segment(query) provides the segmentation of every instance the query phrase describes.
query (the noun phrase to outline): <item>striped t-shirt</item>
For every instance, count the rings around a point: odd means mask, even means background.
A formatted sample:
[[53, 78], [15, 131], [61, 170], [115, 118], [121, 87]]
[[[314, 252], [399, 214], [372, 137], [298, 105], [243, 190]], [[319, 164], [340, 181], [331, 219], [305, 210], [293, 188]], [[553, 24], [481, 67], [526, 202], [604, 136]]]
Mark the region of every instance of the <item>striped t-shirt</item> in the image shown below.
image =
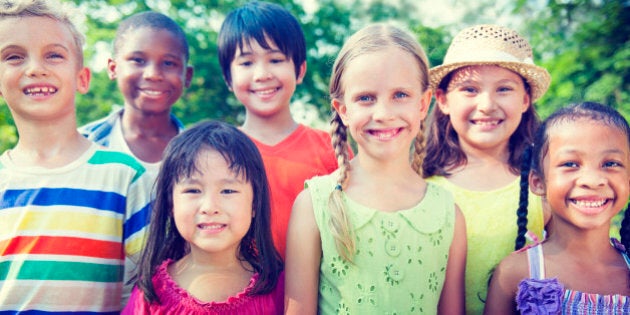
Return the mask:
[[150, 184], [143, 168], [135, 159], [126, 154], [102, 149], [95, 144], [78, 159], [63, 167], [52, 169], [36, 167], [19, 167], [13, 164], [6, 152], [0, 156], [0, 314], [48, 314], [74, 312], [85, 314], [117, 314], [121, 308], [121, 297], [125, 257], [136, 255], [140, 252], [150, 212]]

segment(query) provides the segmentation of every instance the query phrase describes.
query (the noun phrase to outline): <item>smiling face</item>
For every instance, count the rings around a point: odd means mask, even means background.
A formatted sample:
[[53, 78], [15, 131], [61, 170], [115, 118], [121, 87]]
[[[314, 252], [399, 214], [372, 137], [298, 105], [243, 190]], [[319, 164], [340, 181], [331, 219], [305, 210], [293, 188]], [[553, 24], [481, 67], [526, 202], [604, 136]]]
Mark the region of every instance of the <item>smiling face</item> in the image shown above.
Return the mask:
[[244, 43], [242, 50], [236, 49], [235, 55], [230, 65], [230, 70], [232, 78], [230, 86], [236, 97], [245, 107], [248, 115], [265, 118], [289, 112], [289, 105], [297, 84], [301, 83], [306, 71], [306, 62], [299, 67], [300, 71], [296, 74], [293, 61], [279, 49], [271, 40], [267, 39], [270, 49], [265, 49], [254, 39]]
[[333, 106], [340, 116], [358, 145], [359, 154], [366, 154], [381, 159], [390, 159], [394, 157], [401, 157], [408, 160], [410, 145], [418, 134], [421, 120], [425, 118], [431, 97], [431, 92], [422, 90], [421, 76], [419, 67], [416, 58], [408, 52], [396, 47], [390, 46], [381, 50], [363, 54], [350, 61], [347, 65], [341, 81], [343, 93], [343, 98], [333, 100]]
[[81, 66], [79, 52], [70, 30], [65, 24], [47, 17], [23, 17], [19, 18], [4, 18], [0, 20], [0, 93], [7, 103], [15, 119], [43, 119], [74, 115], [75, 108], [74, 103], [76, 92], [84, 93], [88, 91], [90, 76], [89, 70]]
[[119, 41], [120, 43], [115, 58], [108, 61], [108, 71], [111, 79], [116, 79], [118, 87], [123, 96], [126, 107], [130, 110], [135, 110], [148, 114], [160, 114], [169, 113], [172, 106], [181, 96], [185, 87], [189, 87], [193, 72], [192, 67], [187, 66], [186, 56], [183, 44], [174, 34], [167, 30], [142, 27], [128, 30]]
[[441, 111], [450, 117], [450, 121], [458, 136], [459, 142], [464, 152], [472, 149], [477, 150], [497, 150], [507, 152], [509, 139], [520, 124], [522, 115], [530, 105], [530, 99], [521, 76], [509, 70], [496, 66], [469, 66], [457, 70], [453, 73], [446, 91], [436, 90], [436, 98]]
[[253, 194], [252, 186], [244, 177], [233, 173], [229, 168], [229, 164], [221, 154], [213, 150], [202, 150], [197, 159], [197, 165], [198, 171], [188, 178], [184, 178], [174, 185], [173, 192], [173, 215], [176, 227], [183, 238], [190, 244], [191, 253], [232, 255], [236, 257], [239, 244], [250, 228], [254, 214], [252, 210]]
[[555, 217], [580, 229], [585, 229], [610, 225], [610, 220], [627, 204], [630, 193], [630, 151], [627, 136], [615, 128], [602, 123], [581, 118], [577, 121], [561, 122], [548, 128], [548, 148], [542, 161], [543, 171], [542, 177], [535, 174], [530, 177], [530, 184], [533, 192], [546, 197]]

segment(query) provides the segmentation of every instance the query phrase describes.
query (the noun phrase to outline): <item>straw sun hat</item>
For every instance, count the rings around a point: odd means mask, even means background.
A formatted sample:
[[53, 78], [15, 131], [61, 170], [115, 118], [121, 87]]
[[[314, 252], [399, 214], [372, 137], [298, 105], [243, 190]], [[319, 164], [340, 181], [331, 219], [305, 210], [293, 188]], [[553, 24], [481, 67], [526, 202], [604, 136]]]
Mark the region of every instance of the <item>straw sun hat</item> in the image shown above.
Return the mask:
[[527, 82], [531, 88], [532, 102], [536, 101], [547, 91], [551, 78], [547, 70], [534, 64], [533, 59], [532, 49], [527, 40], [511, 29], [496, 25], [477, 25], [465, 29], [456, 35], [446, 53], [443, 64], [430, 69], [430, 87], [435, 90], [441, 82], [450, 72], [466, 66], [475, 65], [495, 65], [505, 68], [521, 75]]

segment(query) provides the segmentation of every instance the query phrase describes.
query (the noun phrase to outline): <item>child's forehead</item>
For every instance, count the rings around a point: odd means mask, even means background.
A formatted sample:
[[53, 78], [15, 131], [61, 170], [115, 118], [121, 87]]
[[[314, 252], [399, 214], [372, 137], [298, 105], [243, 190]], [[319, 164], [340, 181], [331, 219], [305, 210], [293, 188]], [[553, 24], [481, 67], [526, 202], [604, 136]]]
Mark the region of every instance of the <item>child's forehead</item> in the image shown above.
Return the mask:
[[236, 47], [236, 55], [245, 52], [251, 52], [252, 50], [259, 49], [270, 51], [280, 51], [277, 45], [268, 35], [264, 34], [260, 37], [244, 34], [241, 38]]
[[[612, 144], [630, 149], [630, 144], [628, 141], [628, 136], [620, 129], [617, 126], [610, 124], [603, 120], [597, 120], [586, 117], [579, 117], [572, 119], [562, 119], [549, 126], [546, 133], [549, 144], [555, 143], [557, 147], [561, 147], [565, 144], [575, 144], [579, 147], [593, 148], [593, 146], [599, 145]], [[593, 135], [599, 135], [594, 138]]]
[[147, 26], [142, 26], [138, 27], [130, 28], [120, 35], [117, 41], [119, 50], [126, 50], [131, 47], [136, 50], [139, 47], [155, 48], [157, 45], [160, 48], [166, 48], [173, 53], [182, 54], [186, 54], [185, 44], [176, 33], [166, 28], [158, 28]]
[[43, 16], [12, 16], [0, 18], [0, 41], [3, 45], [9, 42], [23, 42], [28, 45], [43, 44], [47, 45], [52, 44], [64, 46], [71, 50], [77, 49], [77, 45], [70, 26], [63, 22], [51, 17]]
[[453, 71], [451, 80], [454, 81], [475, 78], [479, 79], [480, 75], [485, 74], [489, 74], [493, 77], [496, 77], [498, 75], [509, 78], [514, 79], [522, 79], [522, 77], [517, 73], [506, 68], [497, 65], [489, 64], [482, 64], [478, 65], [470, 65], [459, 68]]

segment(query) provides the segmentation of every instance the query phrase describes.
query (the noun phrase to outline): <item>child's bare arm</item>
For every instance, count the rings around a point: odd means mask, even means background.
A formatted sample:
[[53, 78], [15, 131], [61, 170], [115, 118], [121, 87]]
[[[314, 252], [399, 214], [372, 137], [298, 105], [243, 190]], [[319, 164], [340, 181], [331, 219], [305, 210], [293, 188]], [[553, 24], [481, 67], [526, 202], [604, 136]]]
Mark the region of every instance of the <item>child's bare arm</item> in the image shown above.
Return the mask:
[[526, 277], [528, 273], [527, 264], [527, 259], [523, 253], [512, 253], [501, 261], [494, 271], [489, 285], [486, 303], [485, 305], [484, 314], [488, 315], [499, 314], [518, 314], [516, 307], [515, 298], [519, 282]]
[[287, 239], [285, 273], [285, 314], [295, 314], [304, 315], [317, 313], [319, 284], [319, 274], [321, 255], [321, 241], [319, 231], [316, 224], [310, 193], [307, 188], [298, 195], [294, 203], [287, 233]]
[[456, 205], [456, 210], [454, 232], [454, 236], [449, 251], [449, 258], [448, 258], [444, 285], [442, 290], [438, 307], [438, 314], [465, 314], [465, 274], [467, 247], [466, 230], [464, 218], [459, 208]]

